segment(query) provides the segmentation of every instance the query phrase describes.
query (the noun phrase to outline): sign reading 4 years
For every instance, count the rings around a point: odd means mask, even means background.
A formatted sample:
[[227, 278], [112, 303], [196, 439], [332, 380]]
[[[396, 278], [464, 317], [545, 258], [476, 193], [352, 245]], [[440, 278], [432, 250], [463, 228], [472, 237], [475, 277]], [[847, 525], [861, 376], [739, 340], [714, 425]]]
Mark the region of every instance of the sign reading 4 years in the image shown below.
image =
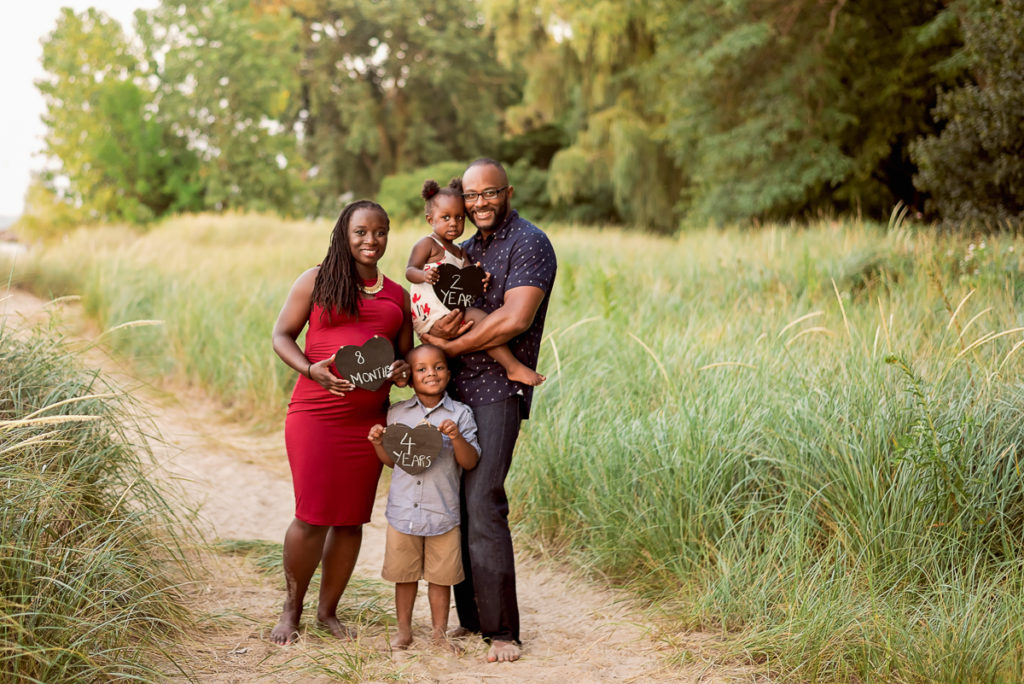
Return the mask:
[[394, 461], [396, 466], [414, 476], [426, 470], [440, 454], [443, 443], [443, 439], [439, 430], [433, 426], [425, 424], [419, 425], [413, 428], [401, 423], [395, 423], [386, 427], [382, 440], [382, 445], [385, 451]]

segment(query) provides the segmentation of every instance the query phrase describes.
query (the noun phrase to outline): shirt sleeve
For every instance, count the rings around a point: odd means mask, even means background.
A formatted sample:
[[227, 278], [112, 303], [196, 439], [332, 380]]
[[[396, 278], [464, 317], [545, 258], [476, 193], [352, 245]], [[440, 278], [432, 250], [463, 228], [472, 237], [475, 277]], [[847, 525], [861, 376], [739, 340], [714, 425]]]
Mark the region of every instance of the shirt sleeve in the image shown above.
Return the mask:
[[460, 433], [467, 442], [476, 449], [478, 455], [482, 456], [477, 436], [477, 426], [472, 411], [467, 405], [463, 404], [457, 418], [457, 423]]
[[550, 292], [554, 281], [556, 268], [556, 258], [552, 245], [544, 233], [538, 230], [528, 234], [517, 240], [510, 253], [510, 270], [505, 285], [505, 291], [516, 287], [527, 286], [537, 287], [546, 292]]

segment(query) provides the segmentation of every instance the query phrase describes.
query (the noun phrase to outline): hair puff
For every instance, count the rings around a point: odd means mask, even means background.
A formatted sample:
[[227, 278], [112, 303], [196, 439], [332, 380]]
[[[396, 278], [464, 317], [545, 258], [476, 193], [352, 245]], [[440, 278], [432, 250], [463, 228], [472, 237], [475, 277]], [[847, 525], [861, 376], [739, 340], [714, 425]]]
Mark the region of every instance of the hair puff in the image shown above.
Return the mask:
[[426, 201], [430, 201], [441, 189], [438, 183], [434, 179], [429, 179], [424, 181], [421, 192], [421, 197]]

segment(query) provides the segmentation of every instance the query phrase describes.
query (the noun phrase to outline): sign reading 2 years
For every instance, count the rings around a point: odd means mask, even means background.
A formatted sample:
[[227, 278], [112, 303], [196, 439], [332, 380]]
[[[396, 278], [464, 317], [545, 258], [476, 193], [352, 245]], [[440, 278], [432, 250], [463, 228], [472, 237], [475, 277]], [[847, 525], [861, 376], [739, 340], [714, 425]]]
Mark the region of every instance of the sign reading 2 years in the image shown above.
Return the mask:
[[340, 377], [348, 380], [360, 388], [372, 391], [377, 390], [386, 380], [394, 359], [394, 349], [391, 342], [383, 337], [375, 336], [362, 345], [342, 345], [335, 356], [335, 366]]
[[443, 437], [436, 427], [424, 424], [412, 428], [402, 423], [394, 423], [386, 427], [382, 440], [382, 445], [386, 453], [395, 462], [395, 466], [413, 475], [419, 474], [429, 468], [440, 454], [443, 443]]
[[478, 266], [473, 265], [461, 269], [454, 265], [446, 263], [437, 268], [438, 281], [433, 284], [433, 290], [442, 304], [449, 309], [457, 308], [463, 310], [470, 307], [476, 299], [482, 295], [484, 290], [483, 283], [487, 273]]

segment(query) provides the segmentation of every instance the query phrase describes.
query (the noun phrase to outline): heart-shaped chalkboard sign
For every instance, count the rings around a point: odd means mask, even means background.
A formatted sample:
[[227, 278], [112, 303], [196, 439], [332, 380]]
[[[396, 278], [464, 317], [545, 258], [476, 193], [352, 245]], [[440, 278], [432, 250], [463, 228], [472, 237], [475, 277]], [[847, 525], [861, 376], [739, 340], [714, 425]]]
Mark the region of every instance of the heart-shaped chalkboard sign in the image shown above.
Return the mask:
[[484, 290], [483, 285], [486, 273], [483, 269], [475, 265], [468, 266], [461, 269], [455, 265], [446, 263], [437, 268], [438, 281], [433, 284], [433, 290], [442, 304], [449, 309], [459, 309], [464, 310], [470, 307], [476, 299], [482, 295]]
[[430, 425], [422, 424], [413, 428], [401, 423], [396, 423], [386, 427], [382, 440], [383, 449], [394, 461], [396, 466], [414, 476], [428, 469], [440, 454], [444, 439], [438, 429]]
[[392, 343], [383, 337], [375, 336], [360, 346], [352, 345], [342, 345], [335, 356], [335, 364], [339, 377], [348, 380], [360, 388], [372, 391], [377, 390], [386, 380], [395, 357]]

